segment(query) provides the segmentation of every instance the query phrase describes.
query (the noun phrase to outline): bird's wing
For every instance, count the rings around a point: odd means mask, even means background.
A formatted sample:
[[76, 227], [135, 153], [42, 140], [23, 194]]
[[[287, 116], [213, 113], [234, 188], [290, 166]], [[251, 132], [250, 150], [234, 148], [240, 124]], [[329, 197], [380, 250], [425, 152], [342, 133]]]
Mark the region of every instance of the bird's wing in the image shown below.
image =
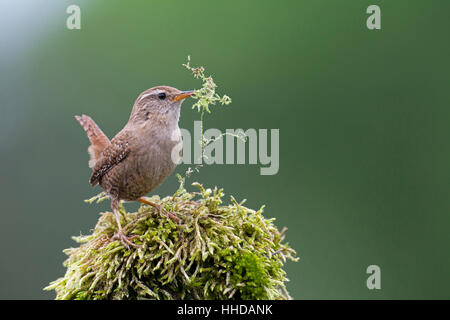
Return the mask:
[[132, 137], [130, 133], [125, 131], [120, 133], [112, 139], [111, 143], [102, 151], [101, 156], [96, 162], [91, 175], [90, 180], [90, 184], [94, 186], [99, 183], [99, 182], [104, 175], [116, 165], [122, 161], [129, 155]]

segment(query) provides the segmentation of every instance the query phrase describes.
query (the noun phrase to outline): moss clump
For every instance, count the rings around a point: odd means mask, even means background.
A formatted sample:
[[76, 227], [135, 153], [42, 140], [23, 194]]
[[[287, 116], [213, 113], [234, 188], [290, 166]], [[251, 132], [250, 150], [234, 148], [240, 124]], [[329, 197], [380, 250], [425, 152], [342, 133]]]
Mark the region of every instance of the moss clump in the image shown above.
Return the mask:
[[122, 219], [121, 223], [128, 235], [140, 235], [139, 239], [134, 240], [141, 248], [126, 249], [119, 240], [111, 240], [117, 230], [112, 212], [103, 212], [92, 234], [73, 238], [81, 245], [77, 248], [71, 248], [64, 251], [69, 257], [64, 263], [67, 268], [65, 276], [51, 283], [45, 290], [56, 290], [56, 299], [291, 299], [285, 287], [286, 274], [282, 268], [287, 259], [295, 260], [295, 251], [283, 242], [284, 231], [279, 232], [273, 224], [273, 219], [265, 219], [262, 214], [263, 208], [257, 211], [245, 207], [231, 196], [231, 205], [222, 205], [223, 189], [205, 189], [200, 184], [194, 183], [200, 191], [191, 193], [180, 187], [176, 194], [161, 200], [156, 196], [151, 199], [177, 215], [180, 219], [179, 224], [160, 214], [152, 207], [142, 205], [137, 212], [126, 214], [124, 207], [120, 208]]

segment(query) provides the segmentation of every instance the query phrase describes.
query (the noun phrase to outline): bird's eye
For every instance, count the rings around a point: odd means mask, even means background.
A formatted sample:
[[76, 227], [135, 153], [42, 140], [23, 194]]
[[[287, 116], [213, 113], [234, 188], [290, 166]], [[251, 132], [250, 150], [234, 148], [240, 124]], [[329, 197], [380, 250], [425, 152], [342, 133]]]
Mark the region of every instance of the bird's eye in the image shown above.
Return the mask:
[[157, 95], [160, 100], [164, 100], [166, 98], [166, 94], [162, 92], [161, 93], [157, 93], [159, 94]]

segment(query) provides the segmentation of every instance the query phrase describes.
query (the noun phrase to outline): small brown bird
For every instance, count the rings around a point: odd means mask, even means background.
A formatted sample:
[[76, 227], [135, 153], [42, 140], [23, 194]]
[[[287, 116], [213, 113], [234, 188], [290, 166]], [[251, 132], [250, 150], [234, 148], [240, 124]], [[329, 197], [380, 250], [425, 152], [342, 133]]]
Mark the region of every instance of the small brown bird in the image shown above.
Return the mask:
[[88, 149], [90, 156], [89, 166], [93, 170], [89, 181], [92, 186], [99, 184], [111, 198], [111, 206], [119, 229], [118, 234], [113, 237], [119, 239], [128, 249], [130, 245], [137, 247], [132, 241], [135, 236], [130, 238], [124, 233], [120, 223], [118, 208], [120, 201], [138, 201], [155, 207], [160, 211], [164, 211], [172, 220], [179, 220], [174, 214], [166, 211], [157, 204], [140, 198], [157, 187], [175, 170], [176, 164], [172, 154], [175, 147], [180, 145], [181, 135], [178, 123], [180, 115], [180, 108], [184, 99], [192, 95], [194, 91], [181, 91], [175, 88], [167, 86], [157, 86], [142, 92], [136, 100], [127, 124], [110, 142], [108, 138], [91, 118], [85, 115], [75, 117], [86, 132], [91, 144]]

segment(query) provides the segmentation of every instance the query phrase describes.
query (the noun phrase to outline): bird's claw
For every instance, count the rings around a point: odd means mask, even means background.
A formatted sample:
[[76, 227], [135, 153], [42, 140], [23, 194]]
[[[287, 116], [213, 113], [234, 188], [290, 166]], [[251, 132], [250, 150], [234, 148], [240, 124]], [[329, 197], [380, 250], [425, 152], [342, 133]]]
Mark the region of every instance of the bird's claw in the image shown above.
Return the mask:
[[123, 245], [128, 249], [130, 249], [130, 246], [132, 246], [136, 248], [141, 248], [143, 247], [132, 242], [132, 240], [139, 237], [140, 236], [136, 235], [129, 237], [122, 231], [124, 230], [119, 230], [119, 232], [115, 235], [113, 236], [113, 240], [120, 240]]

